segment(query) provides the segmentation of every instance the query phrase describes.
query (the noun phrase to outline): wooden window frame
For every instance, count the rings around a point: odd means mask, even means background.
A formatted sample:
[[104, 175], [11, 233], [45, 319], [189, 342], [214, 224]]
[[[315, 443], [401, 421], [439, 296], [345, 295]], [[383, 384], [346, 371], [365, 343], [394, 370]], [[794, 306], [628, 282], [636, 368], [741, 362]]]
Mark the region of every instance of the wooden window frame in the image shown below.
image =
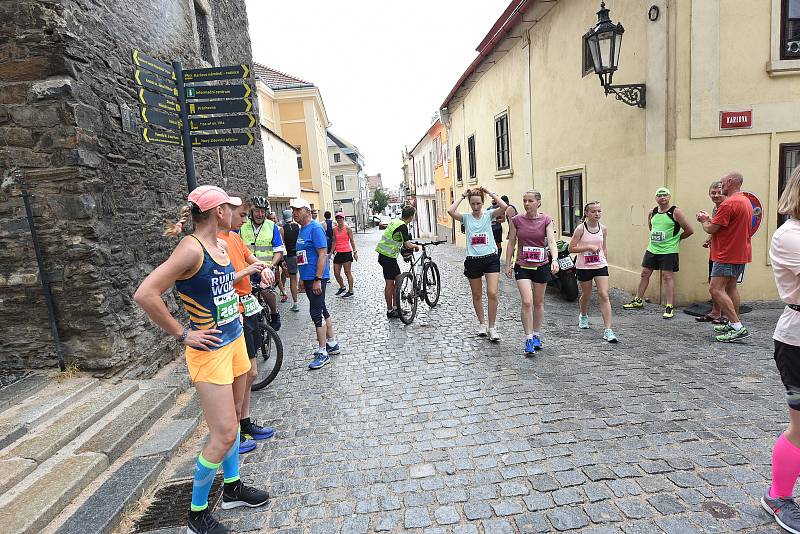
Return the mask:
[[[496, 170], [499, 172], [511, 170], [511, 155], [510, 144], [509, 121], [508, 112], [505, 111], [495, 117], [495, 138], [496, 160]], [[505, 130], [501, 131], [504, 126]]]
[[[344, 175], [335, 175], [335, 183], [336, 191], [338, 192], [342, 192], [346, 191], [346, 180]], [[338, 186], [339, 184], [339, 178], [341, 178], [342, 186], [340, 190]]]
[[[583, 206], [584, 193], [583, 188], [583, 172], [571, 172], [559, 175], [559, 198], [560, 216], [561, 222], [560, 227], [561, 235], [568, 236], [572, 236], [577, 226], [574, 222], [574, 213], [576, 208], [582, 210]], [[579, 197], [577, 207], [573, 202], [575, 195], [575, 191], [574, 187], [576, 183], [579, 190]], [[564, 192], [564, 183], [567, 182], [567, 198], [565, 203]], [[569, 215], [565, 217], [565, 209]]]
[[[777, 198], [779, 199], [793, 169], [789, 168], [787, 160], [788, 153], [796, 151], [800, 153], [800, 143], [785, 143], [779, 145], [779, 174], [777, 183], [778, 187], [777, 191], [778, 193]], [[776, 213], [777, 219], [777, 226], [781, 226], [789, 217], [786, 215], [781, 215], [780, 213]], [[800, 156], [798, 156], [798, 165], [800, 165]]]
[[477, 180], [477, 162], [476, 151], [475, 134], [471, 134], [467, 139], [468, 163], [468, 169], [469, 173], [468, 175], [470, 180]]
[[461, 152], [461, 144], [455, 146], [455, 153], [456, 175], [456, 181], [459, 183], [463, 183], [462, 155]]

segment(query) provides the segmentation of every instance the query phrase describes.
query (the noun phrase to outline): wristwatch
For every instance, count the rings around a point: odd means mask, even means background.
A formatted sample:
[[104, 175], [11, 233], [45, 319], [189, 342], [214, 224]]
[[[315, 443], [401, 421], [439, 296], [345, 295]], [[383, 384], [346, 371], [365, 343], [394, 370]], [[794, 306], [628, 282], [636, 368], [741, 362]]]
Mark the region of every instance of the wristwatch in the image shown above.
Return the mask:
[[182, 334], [177, 338], [178, 343], [183, 343], [187, 337], [189, 332], [189, 330], [188, 329], [184, 329]]
[[322, 281], [323, 279], [319, 277], [315, 277], [314, 281]]

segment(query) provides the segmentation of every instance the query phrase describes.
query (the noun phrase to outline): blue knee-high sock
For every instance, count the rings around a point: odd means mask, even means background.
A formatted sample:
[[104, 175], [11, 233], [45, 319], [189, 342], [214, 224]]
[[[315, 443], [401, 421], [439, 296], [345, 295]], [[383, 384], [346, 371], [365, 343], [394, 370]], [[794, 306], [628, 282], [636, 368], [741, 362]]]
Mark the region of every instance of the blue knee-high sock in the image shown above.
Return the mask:
[[205, 459], [201, 453], [197, 459], [192, 491], [191, 511], [198, 512], [206, 509], [208, 505], [208, 497], [216, 472], [221, 463], [212, 463]]
[[239, 480], [239, 455], [240, 435], [237, 431], [237, 436], [234, 443], [226, 454], [221, 463], [223, 470], [225, 483], [231, 483]]

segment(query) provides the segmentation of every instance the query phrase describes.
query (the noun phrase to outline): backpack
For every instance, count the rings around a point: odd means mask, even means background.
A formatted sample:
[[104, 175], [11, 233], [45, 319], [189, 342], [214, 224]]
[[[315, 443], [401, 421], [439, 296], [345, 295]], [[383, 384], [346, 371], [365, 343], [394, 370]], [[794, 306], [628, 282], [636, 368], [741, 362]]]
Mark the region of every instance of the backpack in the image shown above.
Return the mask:
[[[674, 214], [675, 209], [676, 211], [676, 206], [673, 205], [665, 212], [662, 213], [666, 215], [673, 221], [674, 225], [673, 235], [677, 235], [680, 233], [681, 229], [680, 223], [675, 219]], [[651, 214], [651, 218], [660, 212], [659, 211], [657, 206], [653, 208]]]

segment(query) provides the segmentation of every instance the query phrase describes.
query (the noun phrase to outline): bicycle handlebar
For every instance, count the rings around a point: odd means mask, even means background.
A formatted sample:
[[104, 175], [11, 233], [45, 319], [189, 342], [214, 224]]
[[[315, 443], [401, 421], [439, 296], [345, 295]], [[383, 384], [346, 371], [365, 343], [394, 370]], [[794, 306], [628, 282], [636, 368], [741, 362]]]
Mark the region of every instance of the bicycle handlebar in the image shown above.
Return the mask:
[[447, 242], [446, 240], [442, 240], [438, 241], [424, 242], [413, 241], [411, 242], [419, 246], [425, 246], [438, 245], [443, 244]]

